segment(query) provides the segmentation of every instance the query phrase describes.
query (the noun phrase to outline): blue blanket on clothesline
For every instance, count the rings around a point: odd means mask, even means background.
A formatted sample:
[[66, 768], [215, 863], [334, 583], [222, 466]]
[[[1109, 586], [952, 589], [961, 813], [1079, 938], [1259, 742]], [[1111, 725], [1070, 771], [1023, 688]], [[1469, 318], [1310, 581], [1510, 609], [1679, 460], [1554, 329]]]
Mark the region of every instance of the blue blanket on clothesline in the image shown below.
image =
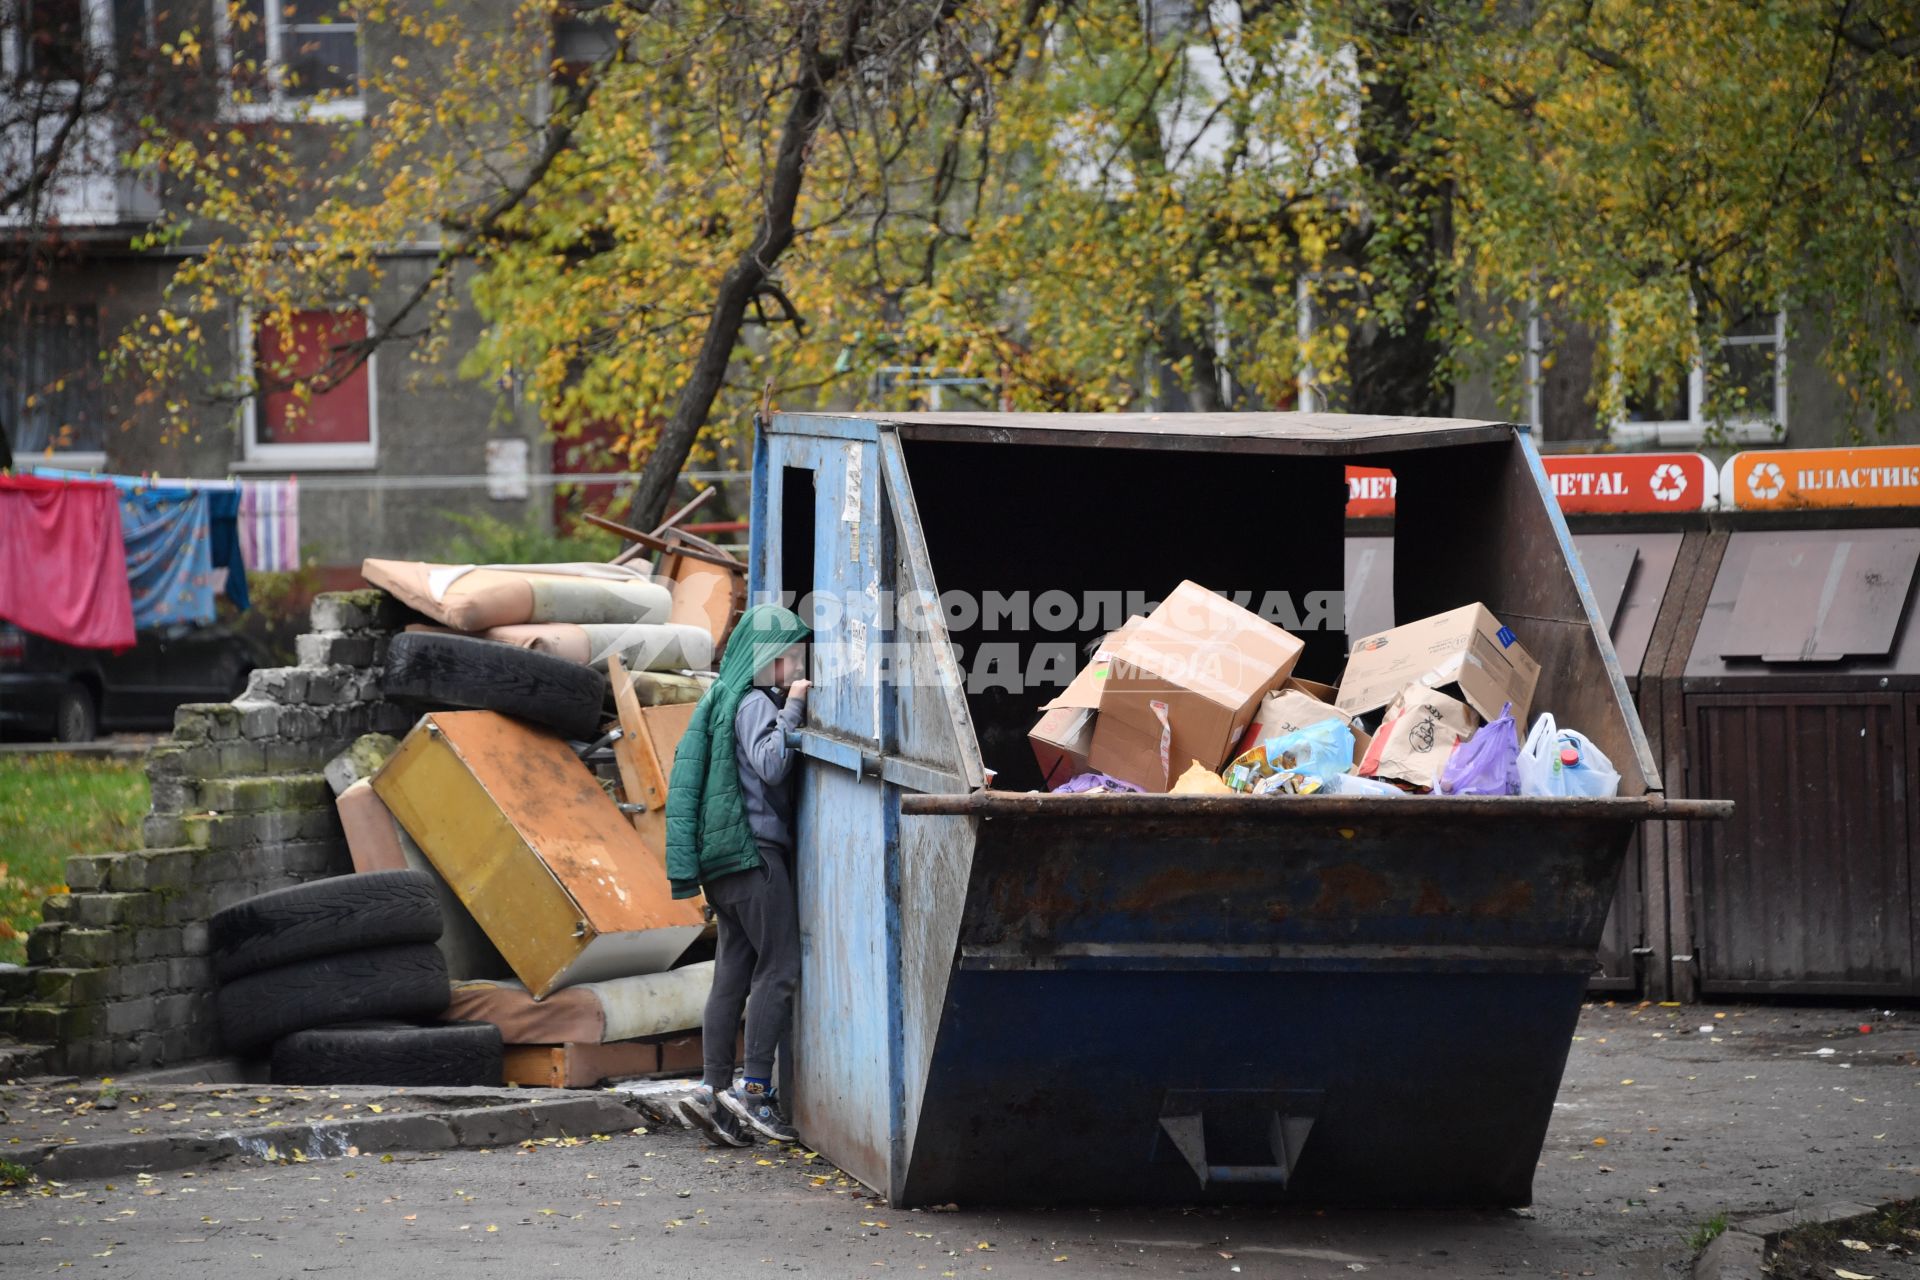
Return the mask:
[[250, 601], [238, 532], [239, 490], [230, 486], [156, 486], [136, 476], [97, 476], [70, 470], [35, 468], [38, 475], [111, 480], [118, 489], [135, 626], [138, 630], [173, 624], [211, 623], [216, 617], [214, 598], [224, 575], [225, 593], [238, 609], [247, 609]]

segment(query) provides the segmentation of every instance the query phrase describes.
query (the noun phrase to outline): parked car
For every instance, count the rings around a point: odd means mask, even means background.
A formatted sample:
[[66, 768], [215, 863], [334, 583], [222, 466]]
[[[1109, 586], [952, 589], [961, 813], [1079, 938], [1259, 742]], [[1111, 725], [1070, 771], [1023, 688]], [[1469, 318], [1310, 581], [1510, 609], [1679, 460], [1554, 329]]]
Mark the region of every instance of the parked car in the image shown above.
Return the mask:
[[134, 647], [121, 653], [67, 646], [0, 622], [0, 730], [12, 736], [45, 735], [62, 742], [89, 742], [103, 730], [165, 729], [172, 725], [175, 708], [187, 702], [228, 701], [243, 691], [257, 660], [251, 642], [221, 626], [178, 626], [139, 632]]

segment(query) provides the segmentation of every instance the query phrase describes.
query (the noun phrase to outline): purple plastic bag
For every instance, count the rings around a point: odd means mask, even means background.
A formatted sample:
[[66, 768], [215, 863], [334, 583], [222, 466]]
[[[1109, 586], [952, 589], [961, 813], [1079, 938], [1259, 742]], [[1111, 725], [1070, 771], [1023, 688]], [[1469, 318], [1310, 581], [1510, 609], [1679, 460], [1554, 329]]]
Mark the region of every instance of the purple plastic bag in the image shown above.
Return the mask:
[[1100, 790], [1123, 793], [1142, 793], [1144, 789], [1131, 783], [1096, 772], [1079, 774], [1053, 790], [1053, 794], [1075, 794]]
[[1445, 795], [1519, 795], [1517, 764], [1520, 746], [1510, 702], [1505, 705], [1501, 716], [1478, 729], [1469, 740], [1454, 751], [1442, 773], [1439, 790]]

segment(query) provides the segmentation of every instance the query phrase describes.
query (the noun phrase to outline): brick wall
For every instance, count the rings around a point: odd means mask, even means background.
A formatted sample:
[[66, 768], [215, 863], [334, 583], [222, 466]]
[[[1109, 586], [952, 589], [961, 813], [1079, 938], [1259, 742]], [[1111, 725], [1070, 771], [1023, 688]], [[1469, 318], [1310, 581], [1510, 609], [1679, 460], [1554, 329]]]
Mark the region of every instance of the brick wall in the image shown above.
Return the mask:
[[298, 667], [256, 670], [245, 693], [233, 703], [181, 706], [172, 737], [155, 746], [146, 761], [153, 797], [140, 851], [74, 857], [66, 865], [67, 894], [49, 898], [28, 944], [28, 967], [0, 975], [0, 1034], [16, 1043], [0, 1046], [0, 1078], [42, 1072], [104, 1074], [209, 1056], [219, 1052], [206, 926], [213, 912], [254, 894], [351, 870], [346, 847], [322, 768], [364, 732], [405, 733], [415, 716], [379, 700], [380, 664], [388, 637], [403, 624], [405, 611], [379, 591], [322, 594], [311, 607], [311, 632], [298, 638]]

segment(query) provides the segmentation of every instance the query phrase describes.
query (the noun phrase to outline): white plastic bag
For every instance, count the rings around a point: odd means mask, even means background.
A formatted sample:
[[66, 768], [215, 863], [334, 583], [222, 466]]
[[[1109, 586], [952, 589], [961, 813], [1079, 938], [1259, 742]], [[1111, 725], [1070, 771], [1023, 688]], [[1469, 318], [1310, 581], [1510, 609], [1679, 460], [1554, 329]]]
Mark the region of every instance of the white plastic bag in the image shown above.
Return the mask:
[[1585, 735], [1573, 730], [1559, 730], [1551, 713], [1540, 714], [1519, 753], [1517, 768], [1521, 796], [1546, 796], [1611, 797], [1616, 796], [1621, 778], [1605, 755]]

